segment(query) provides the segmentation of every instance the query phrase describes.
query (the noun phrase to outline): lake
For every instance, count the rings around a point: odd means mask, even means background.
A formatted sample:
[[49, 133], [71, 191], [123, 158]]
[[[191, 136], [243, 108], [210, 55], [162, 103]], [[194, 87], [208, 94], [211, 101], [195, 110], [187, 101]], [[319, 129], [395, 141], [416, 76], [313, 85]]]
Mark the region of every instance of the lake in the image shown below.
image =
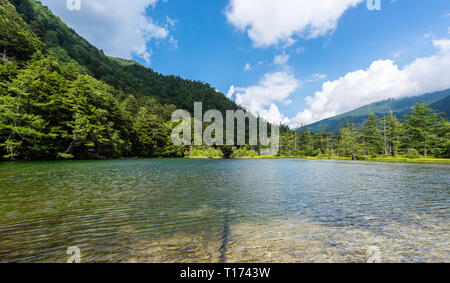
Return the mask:
[[82, 262], [340, 262], [366, 262], [368, 247], [379, 247], [382, 262], [450, 262], [450, 164], [414, 164], [336, 161], [310, 161], [297, 159], [275, 160], [142, 160], [44, 162], [0, 163], [0, 262], [66, 262], [69, 256], [65, 253], [70, 246], [79, 246]]

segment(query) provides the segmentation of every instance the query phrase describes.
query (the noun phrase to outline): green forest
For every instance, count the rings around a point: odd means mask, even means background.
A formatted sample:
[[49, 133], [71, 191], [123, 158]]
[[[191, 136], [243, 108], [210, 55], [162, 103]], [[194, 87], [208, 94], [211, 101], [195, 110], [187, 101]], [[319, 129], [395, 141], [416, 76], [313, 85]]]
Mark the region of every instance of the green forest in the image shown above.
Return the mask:
[[322, 130], [314, 134], [306, 127], [293, 131], [285, 128], [281, 135], [281, 143], [280, 155], [285, 156], [305, 156], [326, 158], [341, 157], [357, 160], [367, 160], [371, 158], [388, 157], [397, 157], [416, 158], [427, 157], [450, 158], [450, 122], [425, 104], [416, 104], [411, 113], [406, 115], [399, 120], [392, 113], [388, 113], [384, 118], [379, 119], [373, 114], [361, 124], [357, 124], [352, 121], [347, 121], [341, 125], [336, 133], [329, 132]]
[[[98, 159], [132, 157], [194, 157], [227, 158], [258, 157], [259, 148], [247, 146], [239, 147], [220, 146], [213, 148], [202, 147], [174, 146], [171, 141], [171, 132], [176, 125], [170, 121], [173, 110], [184, 109], [193, 112], [194, 101], [202, 101], [204, 111], [215, 109], [222, 111], [242, 109], [206, 83], [159, 74], [133, 61], [109, 57], [82, 38], [38, 2], [33, 0], [0, 0], [0, 156], [2, 160]], [[360, 125], [347, 120], [336, 133], [321, 131], [313, 133], [306, 127], [296, 130], [281, 127], [280, 156], [340, 157], [363, 160], [375, 157], [404, 156], [410, 158], [429, 157], [450, 158], [450, 122], [424, 104], [418, 104], [411, 114], [397, 119], [392, 113], [379, 120], [374, 114]]]
[[216, 109], [221, 111], [242, 109], [233, 102], [207, 84], [202, 82], [185, 80], [178, 77], [161, 75], [132, 61], [108, 57], [78, 35], [50, 12], [48, 8], [33, 0], [0, 0], [0, 154], [4, 160], [23, 160], [140, 157], [183, 157], [190, 148], [172, 146], [170, 135], [174, 126], [170, 121], [171, 115], [175, 109], [183, 109], [193, 112], [194, 101], [202, 101], [205, 110]]

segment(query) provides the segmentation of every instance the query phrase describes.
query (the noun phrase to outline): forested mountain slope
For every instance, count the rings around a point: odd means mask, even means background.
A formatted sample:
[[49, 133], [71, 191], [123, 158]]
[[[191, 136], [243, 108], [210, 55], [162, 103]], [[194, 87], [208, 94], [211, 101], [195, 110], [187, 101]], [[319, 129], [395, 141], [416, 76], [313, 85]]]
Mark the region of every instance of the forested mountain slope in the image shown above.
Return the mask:
[[61, 61], [67, 62], [73, 60], [86, 69], [93, 77], [106, 83], [127, 95], [131, 94], [137, 96], [151, 96], [157, 98], [160, 103], [174, 105], [178, 108], [193, 111], [194, 101], [202, 101], [204, 109], [216, 109], [222, 112], [226, 110], [234, 110], [239, 108], [235, 103], [206, 83], [195, 81], [186, 80], [176, 76], [166, 76], [158, 73], [139, 64], [124, 64], [125, 60], [119, 60], [109, 57], [81, 37], [58, 18], [46, 7], [34, 0], [10, 0], [34, 33], [45, 43], [49, 51]]
[[443, 113], [443, 116], [447, 118], [448, 119], [450, 119], [450, 93], [448, 96], [443, 99], [436, 102], [431, 105], [431, 108], [435, 110], [439, 113]]
[[317, 132], [322, 129], [328, 131], [335, 131], [347, 121], [353, 121], [358, 124], [367, 119], [372, 112], [374, 114], [379, 118], [386, 116], [392, 111], [395, 116], [402, 117], [406, 114], [409, 114], [414, 106], [418, 103], [424, 103], [431, 106], [432, 109], [440, 113], [443, 113], [443, 116], [448, 118], [450, 113], [449, 111], [450, 105], [450, 89], [446, 90], [412, 97], [408, 97], [400, 99], [392, 99], [378, 102], [367, 105], [346, 113], [320, 121], [308, 126], [313, 132]]
[[0, 160], [19, 160], [139, 157], [182, 157], [189, 148], [172, 144], [170, 135], [175, 124], [170, 122], [171, 114], [178, 108], [191, 110], [195, 101], [202, 101], [205, 109], [229, 110], [239, 108], [236, 104], [204, 83], [185, 80], [172, 76], [163, 76], [132, 61], [108, 57], [75, 33], [43, 6], [34, 0], [0, 0]]

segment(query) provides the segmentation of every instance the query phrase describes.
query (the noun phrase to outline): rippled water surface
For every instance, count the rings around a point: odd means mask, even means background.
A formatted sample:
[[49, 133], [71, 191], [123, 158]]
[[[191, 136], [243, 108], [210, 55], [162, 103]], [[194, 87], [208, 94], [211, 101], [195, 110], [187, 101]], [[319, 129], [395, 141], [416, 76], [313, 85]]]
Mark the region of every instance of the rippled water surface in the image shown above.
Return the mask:
[[383, 262], [450, 262], [450, 165], [412, 164], [290, 160], [123, 160], [111, 161], [0, 163], [0, 262], [67, 262], [66, 250], [70, 246], [79, 246], [82, 262], [363, 262], [367, 260], [366, 250], [373, 245], [380, 248]]

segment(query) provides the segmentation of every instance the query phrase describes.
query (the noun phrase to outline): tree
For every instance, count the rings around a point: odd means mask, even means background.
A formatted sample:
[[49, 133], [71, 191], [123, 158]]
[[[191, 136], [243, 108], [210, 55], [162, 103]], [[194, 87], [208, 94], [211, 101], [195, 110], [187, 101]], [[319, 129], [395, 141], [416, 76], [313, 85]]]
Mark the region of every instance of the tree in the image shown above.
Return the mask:
[[435, 145], [434, 151], [437, 156], [445, 158], [450, 158], [450, 122], [443, 118], [439, 121], [437, 128], [437, 142]]
[[86, 149], [97, 157], [117, 157], [122, 155], [126, 141], [128, 132], [126, 118], [120, 108], [116, 100], [111, 93], [112, 89], [105, 84], [87, 75], [79, 75], [77, 79], [71, 83], [69, 94], [67, 101], [73, 116], [69, 124], [71, 131], [71, 141], [64, 153], [67, 154], [72, 154], [76, 147], [81, 147], [81, 153]]
[[347, 119], [344, 125], [340, 127], [339, 132], [337, 138], [338, 149], [337, 150], [340, 156], [345, 157], [349, 157], [353, 159], [353, 160], [357, 160], [360, 153], [360, 146], [358, 142], [360, 137], [360, 135], [354, 122], [350, 123]]
[[310, 130], [307, 126], [305, 126], [300, 129], [299, 138], [300, 149], [301, 155], [310, 156], [315, 156], [316, 154], [314, 147], [314, 143], [313, 136]]
[[317, 143], [320, 150], [321, 154], [328, 156], [330, 156], [334, 155], [334, 150], [332, 140], [332, 135], [329, 131], [328, 133], [325, 129], [325, 127], [322, 123], [319, 127], [319, 133], [316, 135], [318, 140]]
[[384, 118], [384, 123], [385, 129], [384, 127], [385, 147], [385, 156], [391, 155], [392, 156], [396, 156], [399, 152], [400, 143], [402, 130], [402, 125], [396, 118], [392, 112], [390, 112], [388, 116]]
[[438, 122], [438, 114], [436, 113], [430, 108], [425, 104], [417, 104], [413, 109], [411, 114], [405, 116], [405, 147], [415, 149], [417, 150], [426, 157], [427, 157], [430, 152], [430, 150], [435, 142], [437, 137], [435, 133]]
[[14, 6], [6, 0], [0, 0], [0, 57], [1, 61], [8, 62], [12, 56], [18, 59], [27, 59], [38, 50], [42, 50], [43, 45], [30, 29], [25, 23], [22, 18], [18, 15]]
[[361, 133], [362, 137], [362, 144], [366, 160], [370, 156], [374, 156], [378, 154], [381, 154], [383, 146], [383, 142], [380, 127], [380, 121], [372, 112], [368, 119], [369, 120], [364, 121], [362, 127]]
[[156, 152], [158, 147], [163, 147], [166, 141], [166, 135], [163, 129], [163, 122], [157, 115], [153, 114], [145, 107], [141, 107], [137, 115], [135, 124], [134, 129], [137, 134], [139, 142], [139, 149], [142, 156], [148, 157], [152, 157], [156, 156]]
[[54, 72], [53, 67], [55, 67], [48, 58], [43, 58], [38, 54], [27, 66], [18, 73], [16, 77], [6, 84], [5, 92], [2, 98], [1, 109], [0, 114], [3, 126], [4, 141], [0, 144], [6, 149], [7, 153], [4, 157], [13, 160], [20, 155], [22, 158], [35, 159], [48, 155], [54, 146], [51, 140], [57, 137], [49, 114], [54, 110], [54, 95], [47, 95], [54, 92], [57, 96], [60, 92], [64, 92], [62, 83], [63, 79], [58, 73]]

